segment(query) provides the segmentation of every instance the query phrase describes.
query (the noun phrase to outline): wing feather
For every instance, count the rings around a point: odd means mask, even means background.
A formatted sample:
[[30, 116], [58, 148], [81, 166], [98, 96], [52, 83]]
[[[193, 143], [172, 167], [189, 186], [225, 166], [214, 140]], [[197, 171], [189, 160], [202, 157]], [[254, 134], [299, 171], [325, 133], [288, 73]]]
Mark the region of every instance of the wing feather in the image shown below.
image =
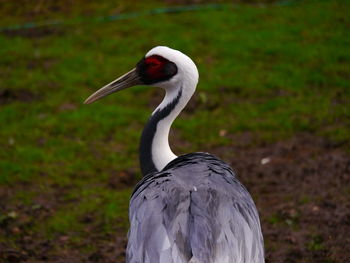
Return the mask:
[[[245, 187], [240, 183], [230, 168], [221, 161], [209, 155], [201, 156], [186, 157], [182, 162], [176, 160], [171, 168], [166, 167], [166, 171], [160, 172], [144, 178], [136, 188], [131, 200], [129, 213], [130, 223], [129, 240], [127, 250], [127, 263], [249, 263], [264, 263], [263, 241], [258, 214], [253, 201]], [[186, 166], [186, 161], [191, 163]]]

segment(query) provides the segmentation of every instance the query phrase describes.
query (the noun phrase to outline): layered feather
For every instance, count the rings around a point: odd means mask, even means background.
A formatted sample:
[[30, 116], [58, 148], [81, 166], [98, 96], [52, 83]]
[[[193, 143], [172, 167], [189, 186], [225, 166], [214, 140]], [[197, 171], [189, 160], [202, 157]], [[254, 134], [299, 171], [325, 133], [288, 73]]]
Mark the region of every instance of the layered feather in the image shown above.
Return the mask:
[[214, 156], [204, 153], [193, 153], [178, 157], [167, 165], [162, 171], [150, 174], [137, 184], [131, 199], [129, 212], [130, 222], [129, 240], [127, 250], [127, 263], [264, 263], [264, 256], [263, 239], [257, 210], [251, 197], [246, 189], [239, 181], [229, 166]]

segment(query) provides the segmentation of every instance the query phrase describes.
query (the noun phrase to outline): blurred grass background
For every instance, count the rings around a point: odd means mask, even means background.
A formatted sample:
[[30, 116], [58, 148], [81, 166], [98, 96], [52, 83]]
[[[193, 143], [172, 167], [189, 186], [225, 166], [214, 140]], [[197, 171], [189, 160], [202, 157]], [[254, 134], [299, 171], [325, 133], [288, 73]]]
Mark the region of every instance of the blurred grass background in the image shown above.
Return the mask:
[[[6, 207], [35, 207], [37, 200], [44, 199], [51, 200], [53, 194], [63, 200], [50, 215], [28, 226], [30, 230], [52, 237], [74, 230], [77, 244], [87, 234], [82, 231], [81, 217], [93, 212], [105, 231], [109, 231], [116, 224], [126, 231], [128, 202], [132, 187], [121, 178], [132, 175], [139, 179], [138, 156], [138, 141], [143, 125], [161, 97], [160, 91], [146, 87], [138, 87], [116, 94], [89, 106], [81, 104], [91, 93], [130, 69], [151, 48], [157, 45], [165, 45], [183, 51], [195, 61], [199, 69], [200, 79], [196, 94], [190, 106], [175, 123], [172, 138], [174, 151], [179, 154], [194, 151], [210, 151], [213, 147], [233, 145], [231, 134], [250, 133], [256, 139], [251, 143], [272, 142], [285, 139], [304, 132], [324, 137], [348, 149], [350, 136], [350, 72], [349, 1], [294, 1], [277, 4], [260, 2], [253, 4], [220, 1], [221, 7], [198, 11], [163, 14], [143, 15], [123, 20], [109, 21], [99, 18], [115, 14], [144, 11], [162, 7], [177, 6], [191, 1], [59, 1], [1, 1], [0, 70], [0, 188], [9, 192]], [[45, 21], [64, 21], [64, 24], [25, 29], [8, 30], [8, 26]], [[16, 243], [17, 235], [0, 236], [0, 242]], [[0, 221], [8, 218], [9, 214], [2, 214]], [[201, 4], [205, 1], [192, 1]]]

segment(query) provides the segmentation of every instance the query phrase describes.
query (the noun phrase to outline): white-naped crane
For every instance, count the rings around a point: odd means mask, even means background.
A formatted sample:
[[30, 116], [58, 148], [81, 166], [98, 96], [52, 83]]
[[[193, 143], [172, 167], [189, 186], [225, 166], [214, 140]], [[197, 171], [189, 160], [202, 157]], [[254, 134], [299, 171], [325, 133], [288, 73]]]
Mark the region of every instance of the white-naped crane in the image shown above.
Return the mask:
[[137, 63], [136, 67], [121, 77], [105, 86], [90, 96], [85, 102], [89, 104], [111, 93], [137, 85], [150, 85], [164, 89], [166, 93], [163, 100], [151, 115], [142, 133], [139, 151], [140, 155], [140, 164], [143, 175], [143, 179], [137, 184], [131, 198], [129, 212], [130, 227], [126, 255], [126, 263], [264, 263], [264, 249], [263, 238], [257, 209], [249, 193], [237, 178], [235, 174], [228, 165], [216, 157], [207, 153], [198, 152], [177, 156], [173, 153], [169, 145], [168, 137], [170, 128], [175, 119], [186, 105], [195, 91], [198, 81], [198, 71], [196, 66], [190, 58], [179, 51], [163, 46], [159, 46], [152, 49]]

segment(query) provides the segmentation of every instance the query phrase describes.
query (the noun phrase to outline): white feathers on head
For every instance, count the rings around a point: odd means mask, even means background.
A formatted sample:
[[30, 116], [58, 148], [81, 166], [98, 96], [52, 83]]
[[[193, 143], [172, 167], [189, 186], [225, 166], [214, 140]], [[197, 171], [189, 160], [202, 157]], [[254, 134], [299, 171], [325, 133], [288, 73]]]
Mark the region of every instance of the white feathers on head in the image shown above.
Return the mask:
[[189, 85], [189, 87], [193, 87], [195, 88], [198, 82], [199, 75], [198, 70], [195, 64], [190, 57], [179, 51], [165, 46], [158, 46], [153, 48], [147, 52], [146, 57], [154, 55], [158, 55], [163, 57], [168, 60], [176, 64], [178, 71], [178, 73], [169, 80], [152, 85], [155, 86], [168, 89], [174, 86], [178, 86], [179, 81], [185, 82], [189, 82], [193, 85]]

